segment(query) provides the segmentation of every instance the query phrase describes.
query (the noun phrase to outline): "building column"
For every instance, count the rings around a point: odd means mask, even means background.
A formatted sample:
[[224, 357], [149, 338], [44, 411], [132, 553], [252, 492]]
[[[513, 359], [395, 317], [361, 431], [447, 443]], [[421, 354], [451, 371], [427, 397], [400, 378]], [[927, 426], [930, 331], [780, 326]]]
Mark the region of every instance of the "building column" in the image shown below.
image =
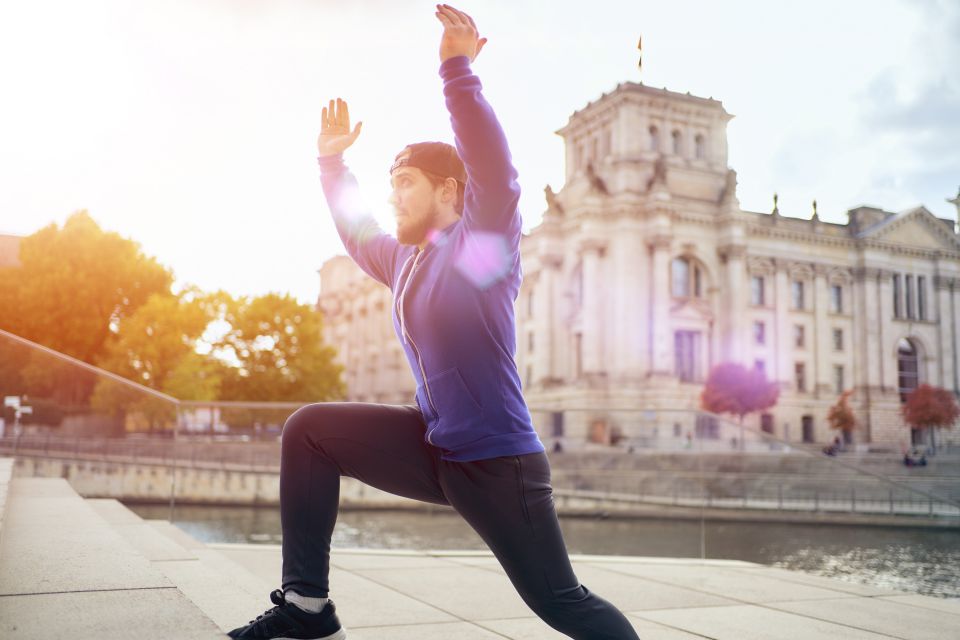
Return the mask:
[[582, 309], [583, 331], [583, 361], [582, 363], [584, 376], [599, 376], [604, 374], [604, 342], [603, 337], [606, 299], [603, 293], [609, 289], [603, 281], [601, 258], [605, 255], [605, 243], [598, 239], [586, 239], [580, 242], [583, 265], [583, 305]]
[[555, 289], [562, 260], [559, 256], [541, 255], [540, 278], [535, 293], [534, 307], [535, 321], [534, 370], [534, 378], [547, 386], [562, 377], [556, 366], [556, 352], [559, 347], [556, 337], [558, 327], [555, 319], [559, 316], [555, 309]]
[[614, 289], [620, 293], [612, 302], [612, 343], [608, 348], [612, 358], [612, 374], [621, 384], [634, 385], [641, 384], [648, 365], [646, 361], [647, 331], [647, 301], [650, 295], [649, 290], [650, 271], [647, 267], [647, 255], [637, 247], [644, 247], [645, 238], [642, 227], [631, 221], [620, 226], [612, 240], [611, 256], [614, 268], [612, 278]]
[[742, 320], [747, 307], [745, 293], [749, 287], [745, 269], [746, 248], [742, 245], [727, 245], [719, 249], [721, 260], [726, 266], [723, 285], [721, 289], [723, 298], [720, 303], [720, 316], [719, 329], [721, 337], [720, 357], [718, 362], [742, 362], [745, 356], [744, 347], [744, 338], [748, 328]]
[[672, 369], [672, 347], [670, 319], [670, 261], [671, 237], [667, 235], [656, 235], [648, 242], [652, 260], [650, 314], [650, 375], [670, 376]]
[[946, 290], [945, 303], [946, 307], [945, 316], [941, 321], [944, 325], [945, 341], [949, 348], [945, 353], [948, 360], [951, 364], [950, 388], [956, 393], [960, 391], [960, 340], [960, 294], [960, 280], [956, 279], [941, 278], [939, 286]]
[[780, 383], [781, 388], [788, 386], [792, 378], [793, 368], [793, 345], [789, 314], [790, 298], [790, 283], [786, 261], [781, 259], [774, 259], [775, 271], [774, 280], [775, 284], [774, 297], [774, 334], [773, 338], [774, 354], [775, 380]]
[[[818, 390], [821, 384], [829, 384], [830, 377], [832, 342], [832, 325], [828, 317], [829, 303], [829, 290], [828, 275], [826, 266], [818, 264], [814, 266], [814, 290], [813, 295], [815, 322], [814, 330], [813, 361], [812, 371], [809, 372], [808, 387], [813, 390]], [[848, 343], [851, 337], [844, 336]]]
[[894, 328], [892, 324], [894, 316], [892, 277], [893, 271], [881, 270], [878, 275], [878, 281], [877, 288], [879, 300], [879, 317], [876, 324], [877, 336], [876, 353], [877, 370], [874, 375], [879, 381], [880, 388], [878, 390], [880, 394], [892, 394], [896, 395], [898, 387], [897, 363], [895, 358], [896, 346], [893, 341]]

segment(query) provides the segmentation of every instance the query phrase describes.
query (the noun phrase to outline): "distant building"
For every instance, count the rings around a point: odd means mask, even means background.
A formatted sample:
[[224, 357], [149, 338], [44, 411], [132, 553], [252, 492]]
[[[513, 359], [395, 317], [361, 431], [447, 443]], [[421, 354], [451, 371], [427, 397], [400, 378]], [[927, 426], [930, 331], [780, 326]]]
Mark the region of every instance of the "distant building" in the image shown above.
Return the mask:
[[[809, 220], [740, 209], [735, 172], [727, 167], [726, 125], [731, 118], [720, 102], [626, 82], [577, 113], [559, 130], [566, 147], [566, 183], [558, 193], [546, 188], [548, 208], [541, 224], [521, 239], [523, 284], [517, 303], [517, 362], [528, 402], [544, 441], [562, 437], [564, 444], [611, 441], [643, 420], [680, 441], [691, 430], [709, 438], [711, 425], [673, 420], [669, 411], [697, 409], [704, 380], [713, 365], [730, 360], [761, 369], [781, 386], [780, 403], [767, 414], [749, 417], [748, 425], [793, 442], [826, 442], [834, 439], [825, 416], [843, 390], [854, 389], [851, 402], [860, 423], [855, 440], [897, 447], [911, 438], [898, 414], [903, 396], [923, 381], [960, 393], [958, 357], [960, 334], [960, 243], [953, 220], [939, 219], [922, 206], [896, 213], [866, 206], [850, 209], [846, 225], [821, 221], [814, 210]], [[392, 329], [390, 292], [363, 274], [347, 256], [330, 259], [322, 268], [319, 308], [325, 317], [325, 340], [341, 350], [350, 400], [413, 403], [415, 385]]]
[[337, 256], [325, 262], [320, 270], [321, 290], [317, 307], [324, 316], [323, 329], [324, 342], [337, 348], [336, 361], [343, 365], [348, 400], [393, 404], [415, 403], [415, 382], [399, 342], [394, 333], [391, 317], [392, 296], [390, 290], [366, 275], [348, 256]]
[[22, 237], [18, 236], [0, 234], [0, 268], [7, 267], [16, 267], [20, 266], [19, 253]]

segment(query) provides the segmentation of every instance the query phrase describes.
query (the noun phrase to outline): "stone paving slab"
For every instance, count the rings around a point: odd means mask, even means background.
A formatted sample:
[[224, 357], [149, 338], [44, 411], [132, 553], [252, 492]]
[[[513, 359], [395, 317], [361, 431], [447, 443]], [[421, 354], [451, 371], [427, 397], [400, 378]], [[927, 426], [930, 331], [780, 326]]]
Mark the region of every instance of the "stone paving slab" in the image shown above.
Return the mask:
[[113, 499], [87, 499], [86, 503], [103, 518], [132, 546], [144, 557], [150, 561], [169, 560], [197, 560], [195, 555], [145, 522], [136, 514], [118, 501]]
[[882, 634], [888, 634], [913, 640], [941, 640], [945, 638], [960, 638], [960, 615], [942, 612], [931, 615], [931, 610], [907, 604], [885, 600], [878, 606], [877, 600], [858, 598], [852, 600], [845, 598], [812, 602], [782, 602], [769, 605], [775, 609], [801, 614], [808, 617], [836, 622]]
[[272, 606], [265, 596], [259, 598], [241, 588], [233, 580], [196, 559], [188, 560], [159, 561], [154, 564], [165, 576], [169, 578], [184, 595], [207, 615], [222, 631], [227, 632], [253, 618]]
[[[569, 640], [569, 636], [560, 633], [549, 627], [538, 618], [524, 618], [522, 619], [492, 620], [478, 622], [479, 625], [497, 632], [513, 640]], [[674, 629], [650, 621], [628, 616], [628, 619], [642, 640], [702, 640], [703, 636], [697, 635]]]
[[167, 520], [148, 519], [143, 521], [185, 549], [189, 550], [206, 549], [207, 545], [197, 540], [178, 527]]
[[161, 587], [173, 587], [171, 583], [158, 572], [76, 494], [65, 480], [58, 478], [17, 478], [11, 484], [7, 514], [0, 542], [0, 595]]
[[[721, 594], [726, 598], [747, 603], [760, 603], [809, 599], [813, 600], [842, 597], [856, 598], [854, 595], [766, 576], [763, 572], [754, 572], [749, 577], [738, 571], [723, 567], [686, 565], [621, 564], [599, 563], [595, 565], [614, 574], [640, 577], [659, 584], [676, 586], [702, 593]], [[728, 600], [725, 604], [735, 604]]]
[[716, 640], [836, 640], [840, 638], [847, 640], [878, 640], [892, 637], [850, 627], [755, 605], [738, 605], [734, 606], [699, 608], [680, 608], [660, 611], [628, 612], [629, 617], [648, 620]]
[[954, 598], [947, 599], [930, 597], [914, 594], [905, 594], [907, 595], [886, 596], [877, 599], [884, 601], [890, 601], [957, 615], [960, 615], [960, 599]]
[[484, 629], [468, 622], [443, 623], [435, 624], [419, 624], [403, 626], [395, 625], [384, 627], [355, 628], [349, 625], [340, 617], [346, 629], [349, 640], [412, 640], [502, 640], [503, 636]]
[[164, 588], [93, 591], [47, 594], [0, 596], [0, 637], [11, 640], [94, 640], [203, 640], [224, 639], [224, 635], [202, 612], [173, 586]]
[[751, 567], [734, 568], [736, 572], [751, 581], [756, 575], [761, 575], [767, 578], [775, 578], [786, 582], [803, 584], [829, 590], [860, 596], [885, 596], [902, 595], [901, 592], [880, 588], [870, 585], [853, 582], [837, 578], [831, 578], [775, 567], [760, 565], [755, 565]]
[[[337, 606], [339, 616], [344, 625], [351, 629], [375, 626], [421, 624], [458, 621], [456, 617], [430, 604], [351, 572], [331, 566], [330, 574], [331, 596]], [[211, 545], [220, 553], [257, 576], [264, 585], [271, 584], [273, 589], [280, 587], [281, 556], [278, 546], [237, 545], [239, 549], [230, 549], [231, 545]], [[385, 563], [391, 560], [408, 560], [412, 557], [386, 555], [382, 559]], [[268, 590], [262, 592], [262, 603], [268, 604]], [[426, 558], [427, 561], [441, 562], [435, 559]], [[357, 554], [368, 557], [376, 557], [368, 554]], [[400, 567], [401, 572], [410, 568]]]

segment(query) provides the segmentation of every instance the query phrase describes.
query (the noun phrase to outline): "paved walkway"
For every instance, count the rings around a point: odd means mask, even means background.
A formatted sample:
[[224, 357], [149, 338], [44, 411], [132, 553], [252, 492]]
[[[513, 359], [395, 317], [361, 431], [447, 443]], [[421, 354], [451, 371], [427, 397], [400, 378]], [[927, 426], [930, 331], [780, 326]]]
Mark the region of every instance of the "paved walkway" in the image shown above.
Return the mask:
[[[279, 586], [280, 548], [269, 545], [201, 544], [166, 521], [142, 519], [115, 500], [81, 499], [64, 479], [16, 478], [8, 482], [10, 464], [0, 462], [0, 566], [0, 637], [5, 639], [224, 638], [223, 632], [241, 624], [269, 608], [268, 593]], [[573, 556], [579, 580], [624, 610], [644, 640], [723, 639], [799, 639], [960, 638], [960, 602], [899, 593], [743, 562], [595, 556]], [[518, 597], [495, 560], [488, 553], [459, 551], [416, 552], [335, 549], [331, 574], [332, 594], [351, 640], [513, 639], [542, 640], [565, 638], [535, 617]]]

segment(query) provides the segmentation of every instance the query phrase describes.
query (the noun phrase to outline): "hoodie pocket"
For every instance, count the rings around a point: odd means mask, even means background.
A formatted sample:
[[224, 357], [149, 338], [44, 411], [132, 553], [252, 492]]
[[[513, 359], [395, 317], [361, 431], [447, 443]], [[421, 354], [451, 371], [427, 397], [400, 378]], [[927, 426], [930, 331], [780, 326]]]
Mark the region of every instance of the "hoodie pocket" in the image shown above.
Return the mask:
[[430, 442], [436, 446], [446, 449], [451, 449], [478, 439], [482, 437], [483, 409], [467, 386], [462, 376], [457, 368], [451, 368], [428, 378], [427, 382], [438, 414], [438, 425], [430, 435]]

